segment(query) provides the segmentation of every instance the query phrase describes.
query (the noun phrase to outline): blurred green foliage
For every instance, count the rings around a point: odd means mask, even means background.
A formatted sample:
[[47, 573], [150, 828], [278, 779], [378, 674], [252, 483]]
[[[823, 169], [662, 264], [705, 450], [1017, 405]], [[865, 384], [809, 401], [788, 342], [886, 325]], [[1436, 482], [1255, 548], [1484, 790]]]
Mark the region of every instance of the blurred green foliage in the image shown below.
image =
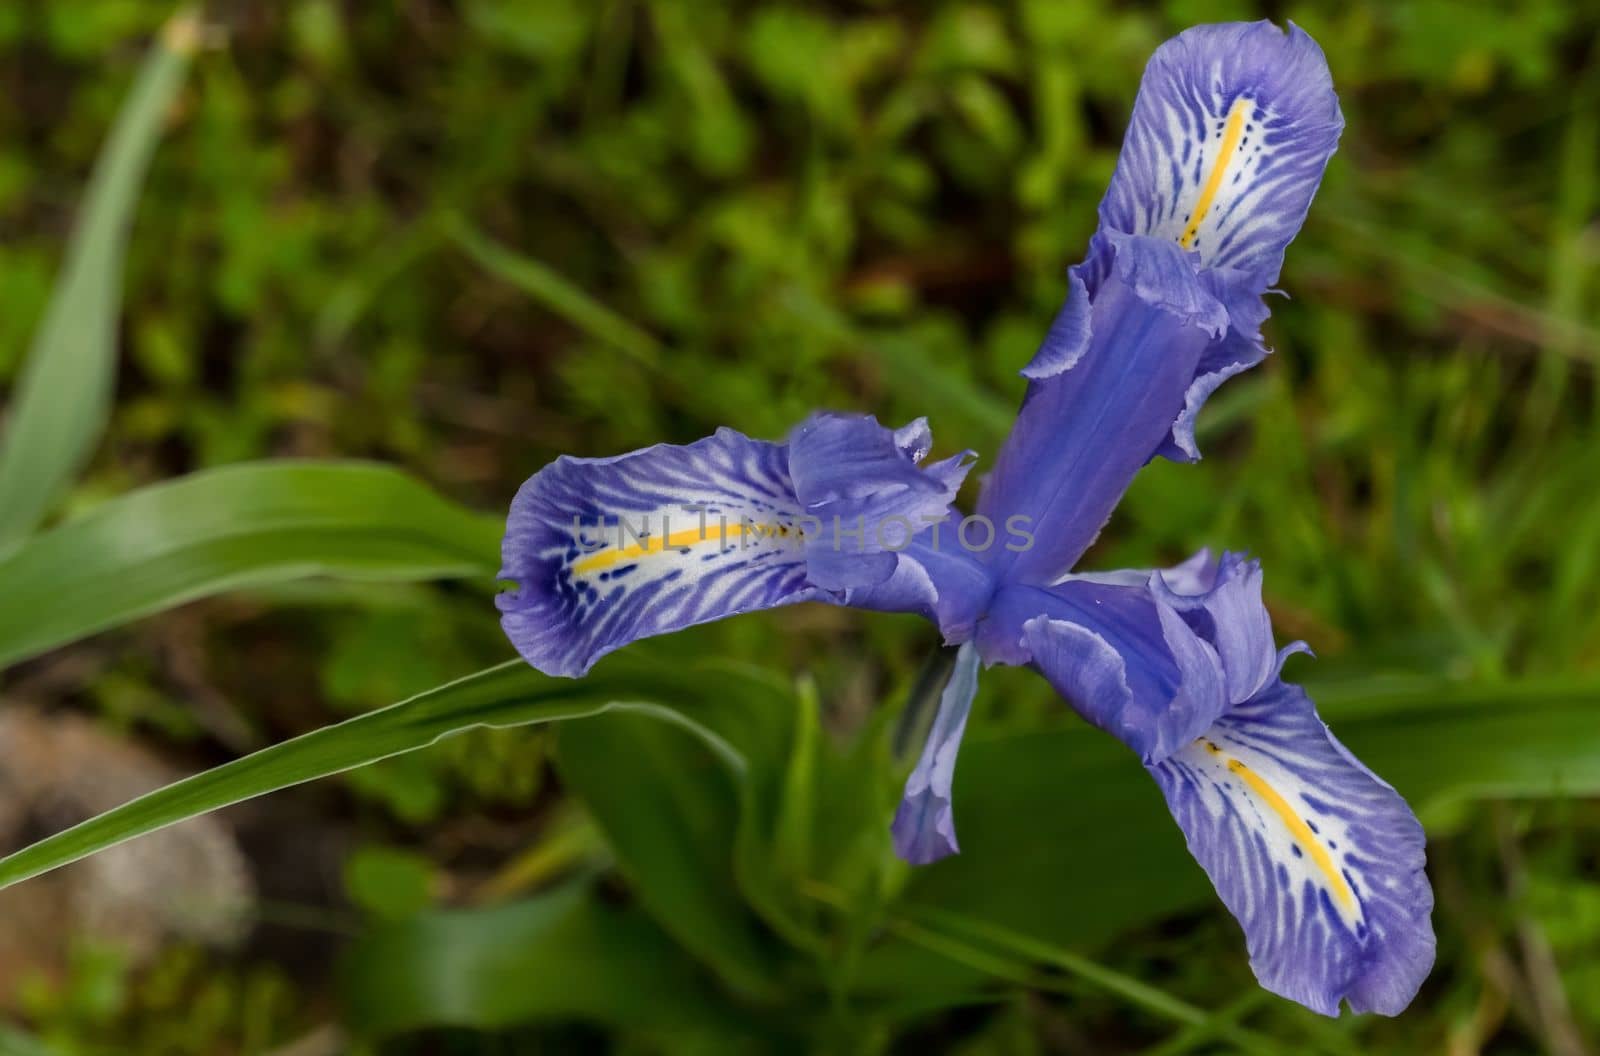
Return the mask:
[[[402, 465], [451, 499], [498, 512], [524, 477], [558, 453], [601, 454], [704, 435], [718, 424], [775, 437], [814, 406], [931, 418], [942, 449], [994, 451], [1023, 387], [1015, 372], [1035, 348], [1089, 235], [1145, 58], [1187, 23], [1264, 15], [1301, 23], [1326, 49], [1348, 120], [1344, 143], [1285, 270], [1267, 336], [1279, 354], [1214, 399], [1202, 421], [1203, 464], [1143, 472], [1088, 563], [1145, 566], [1208, 544], [1251, 548], [1263, 561], [1279, 636], [1309, 639], [1322, 659], [1294, 664], [1341, 733], [1406, 793], [1427, 797], [1442, 963], [1414, 1009], [1398, 1022], [1324, 1022], [1255, 990], [1234, 924], [1213, 904], [1131, 761], [1085, 739], [1038, 680], [986, 675], [958, 782], [965, 855], [912, 877], [886, 860], [882, 836], [895, 781], [883, 734], [934, 639], [919, 623], [802, 608], [695, 630], [650, 655], [665, 665], [701, 655], [756, 658], [785, 678], [783, 702], [698, 728], [620, 712], [549, 730], [477, 731], [264, 806], [352, 847], [321, 888], [266, 885], [267, 938], [332, 930], [338, 943], [258, 942], [232, 957], [179, 949], [137, 972], [95, 952], [21, 997], [25, 1026], [54, 1052], [259, 1052], [326, 1029], [385, 1036], [383, 1051], [953, 1051], [1573, 1052], [1572, 1037], [1600, 1040], [1600, 814], [1591, 798], [1496, 799], [1592, 787], [1600, 687], [1600, 295], [1600, 7], [1579, 2], [980, 3], [485, 0], [254, 5], [217, 1], [137, 209], [125, 285], [121, 360], [109, 433], [70, 508], [182, 474], [264, 456], [370, 457]], [[60, 697], [208, 765], [504, 659], [484, 571], [467, 587], [273, 582], [74, 647], [91, 674]], [[90, 0], [0, 9], [0, 384], [11, 388], [48, 298], [88, 169], [170, 4]], [[199, 681], [237, 713], [181, 719]], [[452, 561], [475, 564], [486, 535], [474, 521]], [[336, 946], [350, 955], [337, 977], [308, 969]], [[466, 515], [416, 500], [433, 524]], [[12, 621], [43, 635], [33, 601]]]

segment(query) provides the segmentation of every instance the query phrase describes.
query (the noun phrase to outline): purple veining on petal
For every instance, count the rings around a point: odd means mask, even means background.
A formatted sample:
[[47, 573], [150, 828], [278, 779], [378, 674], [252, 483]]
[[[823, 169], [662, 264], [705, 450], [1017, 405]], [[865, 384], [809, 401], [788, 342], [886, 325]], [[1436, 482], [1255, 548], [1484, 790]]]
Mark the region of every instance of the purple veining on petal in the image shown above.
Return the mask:
[[[943, 518], [971, 460], [964, 454], [921, 468], [914, 461], [932, 443], [924, 421], [896, 433], [863, 416], [817, 415], [801, 425], [787, 445], [755, 440], [726, 429], [688, 446], [660, 445], [605, 459], [562, 457], [532, 476], [519, 491], [508, 518], [501, 577], [515, 584], [496, 598], [506, 633], [530, 664], [553, 675], [581, 676], [599, 657], [634, 640], [749, 611], [806, 600], [843, 602], [850, 591], [879, 584], [881, 603], [898, 598], [938, 610], [937, 586], [916, 568], [895, 577], [906, 560], [892, 550], [925, 520]], [[834, 516], [847, 528], [867, 524], [861, 539], [807, 533], [816, 524], [831, 529]]]
[[1259, 294], [1276, 281], [1284, 250], [1302, 224], [1343, 125], [1326, 60], [1315, 42], [1295, 25], [1285, 33], [1269, 21], [1196, 26], [1161, 45], [1146, 67], [1114, 177], [1100, 208], [1102, 229], [1164, 238], [1198, 251], [1207, 268], [1226, 267], [1260, 274]]
[[1264, 987], [1326, 1015], [1337, 1015], [1344, 1000], [1356, 1011], [1396, 1015], [1408, 1005], [1432, 966], [1435, 943], [1430, 917], [1434, 897], [1425, 872], [1424, 832], [1400, 795], [1348, 753], [1321, 721], [1308, 697], [1297, 687], [1275, 682], [1245, 703], [1234, 707], [1198, 740], [1151, 770], [1193, 853], [1244, 930], [1254, 971]]
[[[1259, 330], [1268, 313], [1262, 297], [1277, 281], [1285, 249], [1304, 221], [1343, 125], [1326, 60], [1313, 40], [1292, 23], [1287, 33], [1263, 21], [1195, 26], [1162, 45], [1147, 65], [1115, 174], [1100, 207], [1100, 223], [1087, 256], [1071, 273], [1094, 300], [1113, 270], [1112, 256], [1117, 238], [1140, 234], [1176, 244], [1195, 255], [1204, 286], [1227, 308], [1229, 326], [1203, 356], [1170, 437], [1153, 454], [1180, 462], [1199, 459], [1193, 425], [1204, 402], [1226, 379], [1260, 362], [1266, 353]], [[1038, 358], [1048, 362], [1049, 340]]]
[[[575, 676], [583, 674], [599, 657], [634, 640], [734, 614], [819, 597], [805, 576], [805, 560], [794, 533], [801, 511], [790, 484], [784, 445], [757, 441], [727, 429], [688, 446], [659, 445], [620, 456], [593, 459], [562, 456], [529, 479], [515, 497], [508, 520], [500, 576], [516, 585], [496, 597], [506, 634], [532, 665], [549, 674]], [[666, 545], [686, 532], [694, 537], [687, 546]], [[739, 530], [745, 524], [768, 526], [761, 532]]]

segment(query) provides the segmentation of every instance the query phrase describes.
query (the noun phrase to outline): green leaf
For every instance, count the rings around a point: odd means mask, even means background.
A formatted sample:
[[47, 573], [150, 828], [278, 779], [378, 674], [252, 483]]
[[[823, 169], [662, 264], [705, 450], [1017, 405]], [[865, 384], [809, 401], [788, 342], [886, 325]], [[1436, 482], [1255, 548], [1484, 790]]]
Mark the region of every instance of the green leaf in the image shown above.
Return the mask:
[[[885, 913], [877, 923], [884, 931], [905, 942], [896, 952], [911, 952], [910, 970], [924, 981], [941, 980], [905, 1004], [885, 1008], [892, 1016], [919, 1016], [944, 1005], [972, 1003], [986, 978], [1031, 989], [1075, 993], [1086, 985], [1114, 995], [1153, 1014], [1192, 1027], [1208, 1027], [1228, 1036], [1242, 1051], [1267, 1054], [1283, 1051], [1269, 1040], [1215, 1021], [1200, 1009], [1142, 981], [1055, 946], [942, 911], [924, 909], [910, 916], [894, 912]], [[813, 898], [849, 910], [849, 900], [826, 885], [808, 885]], [[1037, 970], [1043, 964], [1066, 974], [1071, 980], [1055, 979]], [[944, 967], [945, 976], [924, 972], [931, 960], [935, 972]], [[941, 986], [948, 992], [943, 997], [931, 997]]]
[[816, 827], [815, 811], [819, 794], [817, 786], [821, 750], [820, 707], [816, 687], [809, 680], [803, 684], [795, 712], [793, 745], [784, 769], [781, 791], [777, 803], [770, 862], [774, 870], [790, 878], [806, 876], [812, 871], [812, 841]]
[[736, 848], [748, 799], [741, 791], [740, 780], [748, 761], [725, 741], [706, 738], [708, 733], [628, 711], [614, 711], [571, 724], [560, 732], [557, 760], [563, 783], [580, 798], [605, 835], [625, 873], [656, 920], [740, 993], [755, 999], [776, 1000], [781, 994], [774, 981], [777, 948], [753, 914], [745, 909], [736, 874]]
[[701, 971], [650, 918], [636, 908], [608, 906], [579, 885], [532, 899], [495, 908], [436, 912], [376, 930], [357, 941], [343, 967], [344, 989], [350, 1025], [361, 1034], [382, 1036], [430, 1027], [452, 1026], [491, 1030], [553, 1019], [581, 1019], [634, 1028], [691, 1026], [726, 1017]]
[[0, 859], [0, 889], [177, 822], [274, 791], [341, 772], [433, 743], [474, 726], [507, 727], [593, 714], [620, 704], [672, 713], [678, 721], [695, 726], [709, 694], [723, 706], [766, 685], [736, 671], [705, 665], [667, 666], [614, 657], [584, 680], [555, 679], [538, 673], [519, 660], [499, 665], [366, 715], [320, 729], [176, 782]]
[[432, 904], [437, 886], [434, 866], [426, 857], [411, 851], [393, 847], [370, 846], [358, 848], [345, 861], [343, 873], [346, 893], [354, 904], [377, 917], [395, 919], [407, 918], [423, 911]]
[[496, 567], [500, 521], [450, 503], [399, 471], [379, 465], [353, 463], [271, 462], [222, 468], [147, 488], [111, 501], [58, 528], [30, 539], [0, 561], [0, 666], [205, 595], [316, 575], [333, 575], [366, 580], [419, 579], [458, 575], [492, 576]]
[[0, 453], [0, 552], [33, 530], [89, 457], [106, 421], [116, 364], [116, 333], [125, 245], [140, 187], [168, 111], [199, 38], [198, 16], [186, 8], [169, 21], [150, 53], [97, 162], [80, 219], [68, 247], [64, 268], [22, 371]]

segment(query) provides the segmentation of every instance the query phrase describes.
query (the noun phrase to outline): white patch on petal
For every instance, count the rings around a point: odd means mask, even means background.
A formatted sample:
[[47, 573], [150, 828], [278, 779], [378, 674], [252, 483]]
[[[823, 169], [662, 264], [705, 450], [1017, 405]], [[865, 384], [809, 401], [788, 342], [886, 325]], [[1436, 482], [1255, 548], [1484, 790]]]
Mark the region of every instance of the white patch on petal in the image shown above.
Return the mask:
[[1318, 792], [1313, 781], [1320, 765], [1281, 746], [1268, 750], [1218, 724], [1168, 761], [1186, 771], [1199, 808], [1239, 845], [1248, 881], [1239, 886], [1246, 903], [1236, 910], [1242, 916], [1255, 917], [1258, 912], [1286, 916], [1279, 923], [1286, 930], [1296, 929], [1294, 917], [1305, 910], [1301, 896], [1308, 886], [1325, 895], [1324, 903], [1351, 934], [1365, 934], [1361, 884], [1345, 857], [1351, 845], [1347, 822], [1323, 809], [1330, 792]]
[[1166, 208], [1147, 214], [1145, 234], [1177, 242], [1181, 247], [1199, 252], [1205, 265], [1219, 264], [1224, 247], [1253, 234], [1254, 205], [1270, 192], [1275, 181], [1271, 179], [1273, 148], [1267, 144], [1263, 126], [1271, 118], [1267, 107], [1243, 95], [1229, 102], [1214, 93], [1204, 100], [1188, 98], [1181, 105], [1162, 101], [1166, 143], [1157, 147], [1163, 155], [1152, 167], [1157, 177], [1158, 199]]

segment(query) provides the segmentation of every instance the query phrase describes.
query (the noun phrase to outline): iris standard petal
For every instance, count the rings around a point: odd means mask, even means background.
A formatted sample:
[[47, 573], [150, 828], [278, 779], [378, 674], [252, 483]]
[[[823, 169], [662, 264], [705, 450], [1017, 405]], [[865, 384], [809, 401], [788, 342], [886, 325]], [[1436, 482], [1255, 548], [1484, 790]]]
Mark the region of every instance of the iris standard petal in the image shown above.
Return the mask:
[[1026, 664], [1037, 669], [1085, 720], [1119, 738], [1147, 763], [1163, 759], [1209, 727], [1228, 705], [1223, 674], [1215, 649], [1203, 639], [1149, 586], [1148, 581], [1138, 586], [1074, 579], [1047, 588], [1003, 585], [979, 628], [978, 645], [987, 663]]
[[1292, 23], [1286, 33], [1268, 21], [1195, 26], [1163, 44], [1147, 64], [1113, 180], [1100, 207], [1102, 229], [1158, 237], [1199, 253], [1205, 268], [1226, 268], [1258, 277], [1258, 295], [1276, 280], [1285, 248], [1298, 232], [1344, 125], [1326, 61], [1317, 43]]
[[995, 582], [988, 567], [960, 545], [958, 526], [962, 518], [959, 510], [951, 510], [948, 518], [918, 534], [906, 548], [895, 553], [898, 563], [890, 578], [881, 583], [852, 588], [845, 592], [844, 603], [852, 607], [885, 612], [909, 612], [921, 615], [938, 625], [947, 645], [958, 645], [972, 639], [977, 621], [993, 595]]
[[960, 648], [951, 674], [941, 696], [939, 707], [917, 765], [909, 776], [891, 828], [895, 850], [900, 857], [913, 864], [926, 864], [959, 852], [953, 818], [952, 787], [957, 755], [977, 685], [979, 656], [976, 648], [969, 642]]
[[[562, 457], [526, 481], [513, 502], [503, 546], [502, 577], [514, 586], [497, 597], [505, 632], [530, 664], [549, 674], [580, 676], [601, 656], [631, 641], [736, 614], [811, 599], [842, 603], [851, 588], [891, 582], [903, 559], [880, 545], [877, 529], [887, 517], [944, 512], [966, 469], [959, 458], [919, 470], [912, 457], [922, 442], [915, 430], [900, 437], [869, 418], [827, 415], [806, 422], [789, 445], [755, 440], [726, 429], [688, 446], [659, 445], [620, 456], [596, 459]], [[852, 530], [857, 518], [868, 519], [865, 534], [842, 539], [819, 528], [834, 513]]]
[[1199, 282], [1189, 255], [1171, 243], [1120, 235], [1110, 243], [1114, 266], [1093, 297], [1087, 347], [1079, 351], [1047, 350], [1018, 416], [984, 488], [977, 511], [998, 526], [1018, 517], [1035, 536], [1034, 546], [1021, 552], [997, 548], [984, 555], [998, 578], [1022, 582], [1049, 583], [1071, 567], [1096, 536], [1137, 471], [1169, 437], [1202, 355], [1227, 324], [1226, 310]]
[[1199, 413], [1207, 399], [1228, 379], [1259, 364], [1269, 353], [1262, 340], [1261, 327], [1269, 314], [1261, 293], [1271, 282], [1260, 276], [1224, 268], [1203, 268], [1200, 273], [1201, 282], [1228, 310], [1229, 326], [1225, 334], [1208, 348], [1202, 356], [1194, 378], [1185, 394], [1184, 407], [1173, 427], [1172, 434], [1156, 454], [1175, 462], [1195, 462], [1201, 457], [1194, 434]]
[[1069, 288], [1068, 295], [1034, 357], [1020, 373], [1031, 380], [1043, 380], [1070, 370], [1088, 349], [1092, 334], [1091, 312], [1092, 306], [1088, 289], [1080, 276], [1075, 268], [1068, 274]]
[[809, 578], [815, 585], [837, 591], [873, 586], [888, 581], [902, 564], [897, 553], [906, 549], [922, 530], [943, 520], [972, 463], [970, 451], [927, 466], [916, 465], [931, 447], [931, 435], [923, 418], [893, 432], [869, 417], [824, 413], [811, 416], [791, 433], [788, 444], [789, 470], [796, 498], [807, 521], [806, 544]]
[[1297, 687], [1274, 681], [1262, 692], [1230, 710], [1197, 740], [1151, 769], [1192, 852], [1245, 932], [1253, 970], [1264, 987], [1326, 1015], [1337, 1015], [1343, 999], [1357, 1012], [1399, 1013], [1409, 1004], [1433, 963], [1435, 942], [1430, 919], [1433, 897], [1426, 874], [1423, 830], [1400, 795], [1353, 757], [1322, 723], [1308, 697]]
[[[1180, 614], [1197, 633], [1216, 648], [1224, 673], [1229, 702], [1238, 704], [1252, 696], [1276, 675], [1281, 663], [1275, 643], [1269, 614], [1262, 601], [1263, 574], [1259, 563], [1239, 553], [1226, 552], [1208, 568], [1196, 572], [1190, 564], [1182, 574], [1170, 577], [1157, 571], [1150, 580], [1151, 589]], [[1295, 643], [1288, 651], [1304, 649], [1304, 643]]]

